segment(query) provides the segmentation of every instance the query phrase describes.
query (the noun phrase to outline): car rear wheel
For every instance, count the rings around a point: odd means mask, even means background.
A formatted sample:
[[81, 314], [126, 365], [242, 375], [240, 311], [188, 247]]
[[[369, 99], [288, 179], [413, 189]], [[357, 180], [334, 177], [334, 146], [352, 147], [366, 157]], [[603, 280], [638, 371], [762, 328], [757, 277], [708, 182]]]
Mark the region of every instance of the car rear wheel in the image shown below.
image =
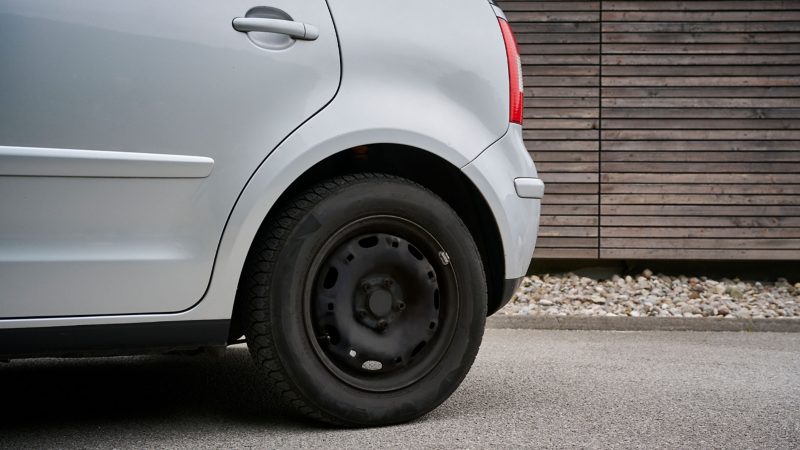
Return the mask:
[[310, 188], [271, 215], [259, 231], [246, 262], [238, 293], [247, 343], [252, 356], [268, 378], [297, 409], [314, 418], [347, 426], [371, 426], [404, 422], [423, 415], [446, 400], [465, 377], [478, 351], [484, 328], [487, 299], [485, 275], [475, 243], [460, 218], [443, 200], [424, 188], [406, 179], [380, 174], [359, 174], [334, 178]]

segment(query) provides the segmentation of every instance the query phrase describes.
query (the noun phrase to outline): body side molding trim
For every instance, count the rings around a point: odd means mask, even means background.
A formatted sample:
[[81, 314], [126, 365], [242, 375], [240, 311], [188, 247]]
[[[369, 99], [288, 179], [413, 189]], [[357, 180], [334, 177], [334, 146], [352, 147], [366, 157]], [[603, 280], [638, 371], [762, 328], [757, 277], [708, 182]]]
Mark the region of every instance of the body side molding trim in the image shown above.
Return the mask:
[[141, 178], [204, 178], [209, 176], [215, 161], [209, 157], [142, 153], [64, 149], [0, 146], [0, 176], [80, 177]]

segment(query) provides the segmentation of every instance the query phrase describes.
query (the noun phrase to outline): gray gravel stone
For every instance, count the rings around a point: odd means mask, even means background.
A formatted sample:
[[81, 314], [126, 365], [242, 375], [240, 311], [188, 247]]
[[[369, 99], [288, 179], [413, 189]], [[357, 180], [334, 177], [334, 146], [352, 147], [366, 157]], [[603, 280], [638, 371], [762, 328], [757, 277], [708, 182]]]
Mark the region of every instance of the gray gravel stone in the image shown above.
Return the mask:
[[711, 280], [706, 277], [668, 276], [654, 273], [647, 269], [636, 277], [615, 275], [610, 279], [592, 279], [571, 273], [552, 275], [548, 274], [526, 277], [518, 291], [508, 305], [499, 311], [498, 315], [602, 316], [607, 317], [627, 316], [634, 317], [675, 317], [688, 318], [707, 317], [800, 319], [800, 283], [791, 286], [785, 278], [779, 278], [774, 283], [750, 282], [734, 279]]

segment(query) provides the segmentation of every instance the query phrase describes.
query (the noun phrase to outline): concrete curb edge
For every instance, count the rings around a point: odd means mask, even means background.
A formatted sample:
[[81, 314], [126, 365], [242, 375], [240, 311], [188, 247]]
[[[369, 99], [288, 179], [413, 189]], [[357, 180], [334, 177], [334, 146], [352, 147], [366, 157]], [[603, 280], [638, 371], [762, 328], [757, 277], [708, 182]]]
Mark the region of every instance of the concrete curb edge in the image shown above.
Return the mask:
[[503, 316], [495, 315], [487, 318], [486, 329], [527, 329], [550, 330], [596, 330], [619, 331], [739, 331], [800, 332], [800, 320], [794, 319], [753, 319], [697, 318], [643, 317], [595, 317], [573, 316]]

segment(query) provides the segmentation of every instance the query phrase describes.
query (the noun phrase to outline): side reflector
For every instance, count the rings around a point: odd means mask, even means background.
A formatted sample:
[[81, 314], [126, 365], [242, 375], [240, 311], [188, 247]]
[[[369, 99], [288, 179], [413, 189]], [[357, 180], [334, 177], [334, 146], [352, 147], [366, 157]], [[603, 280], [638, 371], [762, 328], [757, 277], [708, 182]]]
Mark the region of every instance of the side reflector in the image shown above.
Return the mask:
[[529, 198], [540, 199], [544, 196], [545, 186], [542, 180], [537, 178], [516, 178], [514, 181], [516, 191], [519, 197], [524, 198]]
[[509, 121], [513, 123], [522, 124], [523, 120], [524, 97], [521, 61], [517, 44], [512, 30], [509, 24], [504, 19], [498, 18], [505, 44], [507, 56], [509, 76], [510, 102], [510, 112]]

